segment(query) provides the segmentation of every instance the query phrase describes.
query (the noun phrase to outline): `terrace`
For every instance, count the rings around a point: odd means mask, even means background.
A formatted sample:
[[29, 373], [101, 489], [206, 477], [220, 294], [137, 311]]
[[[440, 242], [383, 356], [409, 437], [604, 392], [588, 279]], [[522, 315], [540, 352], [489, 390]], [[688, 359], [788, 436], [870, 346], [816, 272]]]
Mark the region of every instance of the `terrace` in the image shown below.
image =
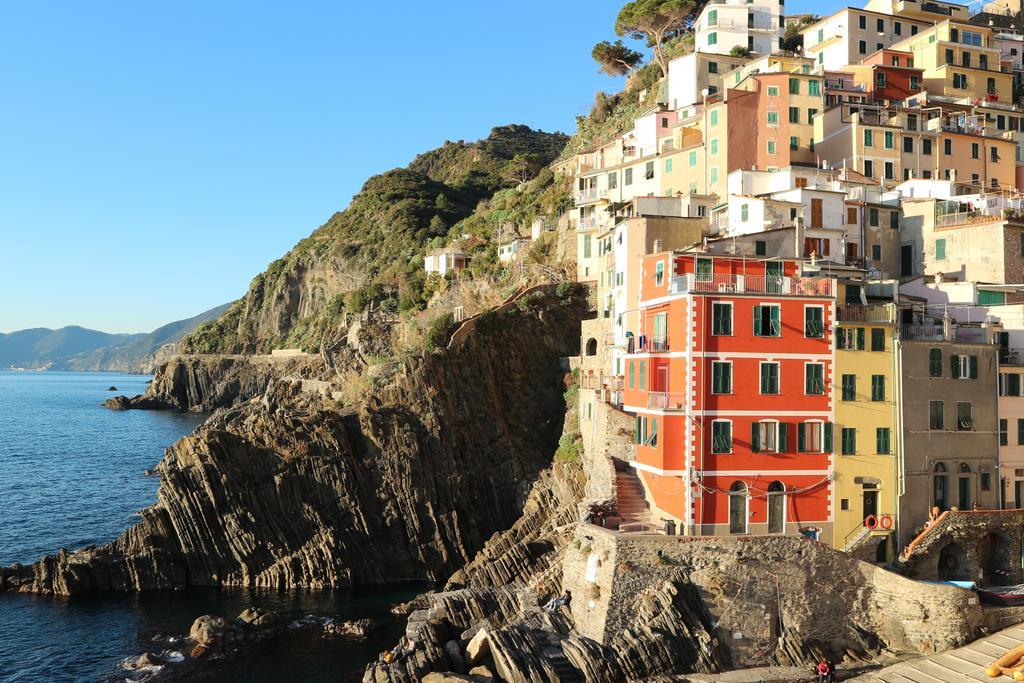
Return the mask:
[[816, 277], [802, 277], [751, 275], [709, 275], [689, 273], [672, 277], [669, 283], [669, 294], [699, 293], [764, 294], [792, 296], [832, 297], [834, 290], [834, 280], [830, 278]]

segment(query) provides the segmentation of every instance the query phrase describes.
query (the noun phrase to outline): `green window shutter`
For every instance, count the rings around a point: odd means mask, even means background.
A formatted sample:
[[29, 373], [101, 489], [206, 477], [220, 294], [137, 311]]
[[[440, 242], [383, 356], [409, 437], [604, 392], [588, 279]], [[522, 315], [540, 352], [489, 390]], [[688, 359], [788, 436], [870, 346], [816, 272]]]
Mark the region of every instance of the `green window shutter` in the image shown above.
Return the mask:
[[1020, 445], [1024, 445], [1024, 419], [1017, 419], [1017, 433], [1018, 431], [1017, 444]]
[[781, 332], [780, 315], [781, 310], [779, 306], [772, 306], [769, 308], [770, 314], [771, 328], [772, 336], [780, 336]]
[[1000, 445], [1004, 446], [1008, 445], [1008, 420], [1004, 419], [999, 419]]
[[823, 442], [824, 444], [823, 453], [833, 453], [833, 424], [830, 422], [824, 422], [823, 427], [824, 437]]
[[751, 452], [756, 453], [760, 452], [759, 447], [760, 423], [754, 421], [751, 426]]
[[636, 417], [635, 433], [635, 441], [637, 445], [642, 444], [642, 417]]
[[1006, 392], [1008, 396], [1021, 396], [1021, 377], [1019, 373], [1012, 373], [1007, 375]]
[[865, 350], [865, 328], [857, 328], [857, 350]]
[[806, 449], [806, 423], [798, 423], [797, 428], [797, 452], [803, 453]]
[[885, 401], [885, 375], [872, 375], [872, 401]]
[[657, 446], [658, 422], [657, 418], [653, 418], [652, 421], [651, 431], [648, 440], [649, 445], [653, 446]]
[[842, 454], [847, 455], [856, 455], [856, 428], [842, 428], [841, 433]]
[[969, 365], [970, 379], [978, 379], [978, 357], [975, 355], [971, 355], [969, 358]]
[[941, 365], [942, 359], [942, 349], [934, 348], [929, 351], [929, 362], [930, 376], [935, 377], [942, 377], [942, 369]]
[[871, 351], [885, 351], [885, 331], [882, 329], [874, 328], [871, 332]]
[[635, 361], [630, 361], [628, 365], [629, 373], [629, 388], [631, 389], [635, 388]]
[[960, 379], [960, 359], [959, 355], [954, 354], [950, 356], [951, 364], [951, 375], [953, 379]]
[[641, 360], [639, 363], [639, 389], [646, 389], [646, 382], [645, 361]]
[[755, 305], [753, 310], [754, 318], [754, 335], [761, 335], [762, 325], [762, 310], [763, 310], [761, 306]]
[[890, 454], [890, 448], [889, 439], [890, 433], [888, 428], [876, 428], [876, 453], [881, 454]]
[[780, 454], [788, 451], [788, 424], [780, 422], [778, 426], [778, 446], [777, 450]]
[[841, 329], [837, 331], [836, 338], [836, 346], [838, 350], [843, 350], [845, 347], [845, 329]]

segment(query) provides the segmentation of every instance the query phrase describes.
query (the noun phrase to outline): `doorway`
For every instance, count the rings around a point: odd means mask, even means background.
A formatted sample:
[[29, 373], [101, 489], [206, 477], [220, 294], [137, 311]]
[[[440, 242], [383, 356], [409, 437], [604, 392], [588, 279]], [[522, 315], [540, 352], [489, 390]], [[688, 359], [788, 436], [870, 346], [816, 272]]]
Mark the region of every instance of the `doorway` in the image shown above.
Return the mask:
[[913, 275], [913, 245], [901, 245], [901, 277], [909, 277]]
[[970, 467], [966, 464], [961, 464], [960, 469], [960, 474], [958, 477], [958, 509], [963, 510], [969, 510], [971, 507], [971, 495], [970, 497], [971, 482]]
[[743, 534], [747, 533], [747, 521], [748, 517], [747, 508], [747, 488], [745, 483], [741, 481], [737, 481], [730, 487], [729, 500], [729, 532], [733, 534]]
[[773, 481], [768, 488], [768, 533], [773, 534], [780, 534], [785, 532], [785, 485], [778, 481]]
[[877, 517], [878, 511], [878, 492], [875, 484], [863, 484], [863, 519], [866, 520], [869, 516], [873, 516]]
[[780, 293], [782, 290], [783, 267], [781, 262], [770, 261], [765, 263], [766, 285], [766, 293]]

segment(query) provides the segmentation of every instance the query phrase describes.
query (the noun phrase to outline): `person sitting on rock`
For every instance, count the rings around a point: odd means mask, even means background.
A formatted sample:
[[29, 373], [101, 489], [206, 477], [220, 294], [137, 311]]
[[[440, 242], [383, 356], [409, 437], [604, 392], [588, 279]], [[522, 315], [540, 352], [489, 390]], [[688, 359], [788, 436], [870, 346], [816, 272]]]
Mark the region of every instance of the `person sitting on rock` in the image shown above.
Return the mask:
[[818, 683], [833, 683], [837, 680], [834, 666], [828, 659], [823, 657], [816, 666], [817, 679]]
[[543, 609], [547, 611], [555, 611], [563, 606], [569, 606], [571, 602], [571, 592], [568, 589], [556, 598], [551, 599], [548, 603], [544, 605]]

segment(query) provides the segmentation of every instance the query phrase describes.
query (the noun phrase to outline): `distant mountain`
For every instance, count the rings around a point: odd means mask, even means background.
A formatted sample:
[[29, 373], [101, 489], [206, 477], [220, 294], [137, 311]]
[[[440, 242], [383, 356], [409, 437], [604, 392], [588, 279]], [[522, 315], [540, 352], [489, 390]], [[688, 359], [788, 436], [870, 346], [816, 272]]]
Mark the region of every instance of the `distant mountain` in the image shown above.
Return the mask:
[[151, 372], [159, 361], [176, 351], [178, 342], [201, 323], [219, 317], [231, 304], [225, 304], [188, 319], [169, 323], [149, 333], [127, 334], [111, 334], [75, 326], [70, 326], [58, 329], [34, 328], [0, 335], [0, 369], [33, 369], [89, 371]]

